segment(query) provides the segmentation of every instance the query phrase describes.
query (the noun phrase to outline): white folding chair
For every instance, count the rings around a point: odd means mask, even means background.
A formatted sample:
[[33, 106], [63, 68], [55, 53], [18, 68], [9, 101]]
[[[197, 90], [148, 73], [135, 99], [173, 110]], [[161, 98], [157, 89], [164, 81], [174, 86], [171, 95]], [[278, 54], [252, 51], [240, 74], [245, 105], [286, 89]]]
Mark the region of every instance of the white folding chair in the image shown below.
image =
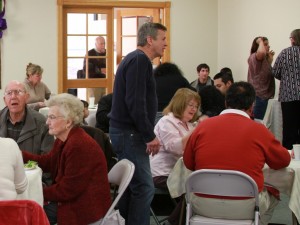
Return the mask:
[[[222, 225], [220, 224], [232, 225], [236, 224], [243, 225], [249, 225], [253, 224], [258, 225], [259, 219], [259, 195], [257, 185], [255, 181], [251, 177], [244, 173], [238, 171], [228, 170], [223, 170], [204, 169], [198, 170], [190, 174], [186, 182], [186, 203], [187, 201], [186, 225]], [[221, 219], [211, 218], [205, 217], [201, 215], [194, 215], [192, 211], [192, 206], [190, 201], [191, 193], [199, 193], [203, 194], [212, 195], [232, 197], [236, 196], [243, 197], [250, 197], [255, 198], [255, 203], [253, 206], [253, 220], [237, 220]]]
[[101, 225], [102, 225], [106, 224], [107, 218], [111, 217], [111, 215], [115, 213], [115, 208], [118, 202], [122, 196], [129, 184], [132, 178], [134, 173], [135, 167], [133, 163], [126, 159], [121, 159], [123, 160], [118, 161], [108, 173], [108, 177], [109, 183], [113, 184], [118, 185], [118, 189], [117, 193], [118, 193], [109, 209], [105, 215], [101, 223]]

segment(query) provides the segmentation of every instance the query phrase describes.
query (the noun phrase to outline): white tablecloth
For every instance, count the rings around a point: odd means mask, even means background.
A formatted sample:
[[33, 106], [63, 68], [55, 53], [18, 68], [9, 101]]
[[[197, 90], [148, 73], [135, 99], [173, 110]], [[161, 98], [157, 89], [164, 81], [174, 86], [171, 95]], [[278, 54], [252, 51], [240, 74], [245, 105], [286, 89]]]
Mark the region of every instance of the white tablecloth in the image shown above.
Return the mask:
[[[97, 107], [92, 107], [94, 108], [89, 108], [89, 116], [85, 119], [89, 126], [95, 127], [96, 123], [96, 117]], [[45, 116], [45, 118], [48, 114], [49, 109], [48, 107], [44, 107], [44, 108], [39, 109], [39, 112]]]
[[89, 116], [85, 119], [89, 126], [95, 127], [96, 123], [96, 116], [97, 108], [95, 107], [93, 108], [89, 108]]
[[281, 143], [282, 141], [282, 116], [281, 103], [276, 99], [271, 99], [268, 101], [268, 105], [265, 116], [263, 121], [266, 126], [274, 135]]
[[26, 191], [21, 194], [20, 193], [17, 197], [17, 199], [22, 199], [33, 200], [40, 204], [42, 207], [44, 202], [43, 196], [42, 179], [42, 170], [38, 167], [35, 169], [31, 170], [27, 170], [25, 171], [27, 179], [28, 179], [28, 186]]
[[[292, 160], [289, 166], [286, 168], [278, 170], [273, 170], [266, 166], [264, 169], [264, 176], [265, 182], [272, 185], [278, 189], [282, 193], [287, 194], [290, 198], [289, 203], [289, 207], [299, 221], [300, 221], [300, 199], [299, 201], [300, 195], [300, 161]], [[185, 166], [183, 162], [182, 158], [180, 158], [175, 165], [168, 178], [167, 183], [169, 189], [170, 195], [174, 198], [178, 197], [185, 193], [185, 183], [187, 178], [192, 171], [188, 170]]]

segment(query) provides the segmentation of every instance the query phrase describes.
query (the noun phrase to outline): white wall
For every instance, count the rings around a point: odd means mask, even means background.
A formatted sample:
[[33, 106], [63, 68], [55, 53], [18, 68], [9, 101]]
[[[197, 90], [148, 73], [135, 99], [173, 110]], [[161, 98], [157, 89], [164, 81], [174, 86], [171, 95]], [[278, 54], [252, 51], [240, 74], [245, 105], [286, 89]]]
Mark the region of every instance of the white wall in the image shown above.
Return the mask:
[[[212, 78], [224, 65], [232, 68], [236, 80], [246, 80], [247, 74], [247, 60], [253, 38], [259, 35], [263, 35], [269, 38], [271, 47], [276, 53], [275, 58], [282, 49], [290, 45], [289, 38], [290, 33], [293, 29], [300, 28], [299, 12], [300, 0], [288, 0], [284, 1], [270, 0], [171, 0], [171, 60], [180, 67], [189, 81], [196, 79], [196, 67], [199, 63], [206, 62], [211, 68]], [[0, 96], [3, 96], [3, 87], [11, 80], [25, 80], [25, 66], [30, 62], [41, 65], [44, 69], [43, 80], [53, 92], [57, 93], [57, 21], [56, 0], [16, 0], [7, 2], [6, 16], [8, 28], [4, 33], [1, 43], [2, 73], [2, 88], [0, 92]], [[5, 105], [0, 99], [0, 109]]]
[[201, 63], [207, 63], [210, 67], [210, 74], [212, 75], [216, 74], [217, 66], [218, 65], [217, 58], [218, 49], [217, 42], [218, 37], [217, 10], [218, 4], [217, 0], [190, 0], [186, 1], [182, 0], [172, 0], [171, 5], [171, 29], [170, 33], [171, 45], [171, 60], [179, 66], [188, 80], [192, 81], [196, 79], [197, 77], [196, 67]]
[[15, 0], [11, 1], [7, 1], [5, 19], [6, 17], [8, 29], [5, 30], [1, 43], [2, 75], [1, 74], [2, 84], [0, 95], [1, 97], [0, 104], [1, 109], [4, 105], [2, 98], [5, 85], [11, 80], [17, 80], [24, 81], [26, 74], [26, 67], [29, 62], [41, 65], [44, 69], [43, 80], [55, 94], [57, 91], [57, 23], [56, 0]]
[[[300, 0], [288, 0], [284, 1], [272, 0], [251, 0], [246, 1], [236, 0], [218, 0], [218, 7], [218, 63], [219, 69], [225, 66], [232, 68], [234, 77], [236, 81], [243, 80], [247, 80], [247, 71], [248, 67], [247, 62], [247, 58], [249, 57], [251, 45], [254, 38], [258, 36], [264, 36], [268, 37], [271, 48], [275, 51], [274, 62], [282, 49], [290, 46], [290, 42], [289, 38], [291, 31], [300, 27], [299, 12], [300, 4]], [[279, 84], [277, 81], [276, 96], [278, 93]]]

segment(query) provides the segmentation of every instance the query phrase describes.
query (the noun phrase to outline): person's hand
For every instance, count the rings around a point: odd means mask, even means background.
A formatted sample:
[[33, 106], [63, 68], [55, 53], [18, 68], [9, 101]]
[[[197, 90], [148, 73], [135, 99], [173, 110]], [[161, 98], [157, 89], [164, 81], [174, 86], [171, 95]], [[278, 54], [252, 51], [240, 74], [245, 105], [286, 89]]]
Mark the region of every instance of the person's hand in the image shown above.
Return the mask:
[[275, 53], [273, 50], [270, 50], [268, 53], [268, 55], [273, 57]]
[[40, 108], [42, 108], [46, 106], [44, 102], [38, 102], [39, 109]]
[[274, 55], [275, 55], [275, 52], [272, 50], [270, 50], [267, 54], [267, 59], [270, 64], [272, 63]]
[[147, 154], [151, 155], [153, 156], [159, 152], [160, 147], [160, 143], [158, 139], [157, 140], [157, 136], [156, 138], [146, 144], [147, 145], [147, 149], [146, 150]]
[[198, 124], [197, 125], [204, 121], [204, 120], [209, 118], [209, 116], [208, 116], [204, 114], [201, 116], [200, 117], [198, 121]]
[[259, 37], [256, 41], [256, 42], [259, 46], [260, 42], [263, 42], [263, 38], [261, 37]]
[[294, 159], [295, 159], [294, 150], [291, 150], [291, 158]]

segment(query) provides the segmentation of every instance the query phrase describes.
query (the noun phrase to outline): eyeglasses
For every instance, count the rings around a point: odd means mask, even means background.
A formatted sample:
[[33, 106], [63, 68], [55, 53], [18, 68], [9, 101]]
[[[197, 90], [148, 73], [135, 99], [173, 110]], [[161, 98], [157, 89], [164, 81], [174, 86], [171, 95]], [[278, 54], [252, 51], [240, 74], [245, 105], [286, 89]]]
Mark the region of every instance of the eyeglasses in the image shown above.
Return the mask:
[[12, 97], [13, 93], [14, 94], [17, 96], [23, 96], [26, 92], [26, 91], [18, 89], [19, 90], [13, 90], [5, 91], [4, 95], [8, 97]]
[[194, 109], [198, 109], [199, 106], [198, 105], [188, 104], [187, 106], [190, 108]]
[[50, 120], [55, 120], [59, 118], [64, 118], [64, 116], [59, 116], [51, 115], [47, 115], [46, 118]]

